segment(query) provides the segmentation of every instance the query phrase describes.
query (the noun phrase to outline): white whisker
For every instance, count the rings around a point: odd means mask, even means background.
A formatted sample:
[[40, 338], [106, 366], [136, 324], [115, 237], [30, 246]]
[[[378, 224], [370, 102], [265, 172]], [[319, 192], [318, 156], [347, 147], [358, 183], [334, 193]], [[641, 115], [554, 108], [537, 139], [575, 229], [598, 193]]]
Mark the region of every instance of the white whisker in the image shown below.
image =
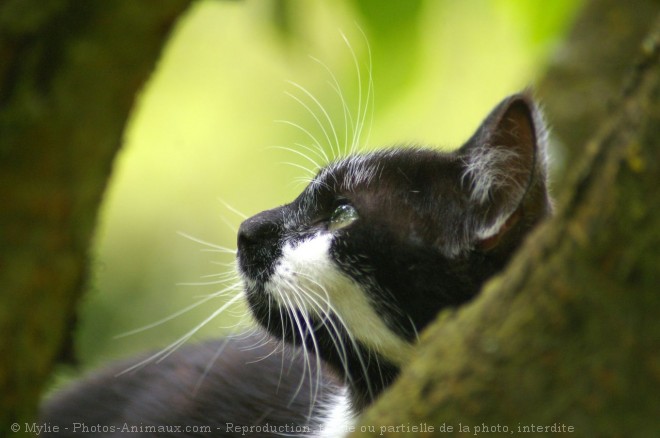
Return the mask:
[[315, 147], [320, 151], [324, 150], [321, 144], [311, 132], [300, 125], [296, 123], [290, 121], [284, 120], [275, 120], [275, 123], [279, 123], [288, 125], [293, 127], [299, 130], [307, 136], [309, 137]]
[[[327, 72], [330, 76], [332, 81], [330, 85], [337, 94], [340, 100], [342, 107], [344, 122], [344, 140], [343, 144], [345, 149], [348, 142], [349, 125], [352, 132], [355, 128], [353, 116], [347, 103], [339, 83], [331, 69], [323, 62], [317, 58], [311, 56], [311, 59], [321, 65]], [[326, 159], [326, 163], [331, 161]]]
[[223, 284], [227, 282], [229, 280], [223, 279], [219, 279], [217, 280], [210, 281], [188, 282], [182, 282], [175, 284], [178, 286], [186, 287], [207, 286], [212, 285]]
[[298, 150], [289, 147], [279, 146], [273, 146], [273, 148], [282, 150], [293, 153], [303, 158], [314, 166], [314, 169], [318, 169], [322, 166], [319, 163], [308, 155]]
[[365, 35], [363, 31], [369, 56], [367, 94], [365, 99], [363, 96], [362, 84], [363, 84], [360, 64], [357, 56], [350, 42], [344, 33], [339, 32], [346, 45], [352, 57], [355, 68], [358, 86], [358, 102], [357, 106], [358, 110], [353, 137], [350, 143], [350, 148], [344, 152], [353, 154], [359, 149], [363, 131], [369, 109], [373, 105], [368, 105], [373, 99], [373, 80], [372, 71], [371, 50]]
[[223, 204], [223, 206], [236, 215], [243, 219], [247, 219], [249, 217], [248, 216], [232, 206], [228, 203], [222, 199], [218, 198], [218, 201]]
[[[309, 152], [313, 154], [317, 157], [322, 160], [325, 165], [331, 161], [324, 149], [316, 149], [305, 145], [301, 143], [296, 142], [294, 145]], [[320, 165], [319, 168], [321, 167]]]
[[149, 363], [154, 362], [159, 363], [170, 355], [186, 342], [204, 326], [241, 298], [241, 295], [236, 295], [215, 311], [196, 326], [178, 339], [156, 353], [151, 355], [143, 360], [138, 362], [117, 374], [117, 376], [127, 373], [140, 368]]
[[192, 392], [195, 396], [197, 394], [203, 382], [209, 373], [229, 342], [230, 338], [226, 338], [217, 350], [212, 358], [206, 366], [203, 372], [197, 380]]
[[302, 170], [309, 174], [313, 177], [315, 175], [315, 171], [307, 168], [299, 164], [291, 162], [282, 162], [281, 164], [289, 165]]
[[289, 83], [300, 90], [312, 100], [320, 110], [324, 116], [329, 126], [334, 138], [334, 144], [330, 137], [325, 127], [325, 126], [312, 110], [298, 98], [290, 93], [287, 93], [307, 109], [315, 120], [326, 138], [328, 146], [334, 151], [336, 146], [338, 153], [340, 147], [338, 138], [332, 119], [327, 112], [325, 108], [316, 97], [305, 88], [295, 82], [289, 81]]
[[151, 329], [157, 327], [182, 315], [206, 303], [212, 299], [217, 298], [229, 291], [236, 289], [237, 285], [233, 285], [206, 297], [197, 302], [185, 307], [182, 309], [166, 317], [147, 325], [120, 334], [113, 337], [115, 339], [119, 339], [131, 336]]
[[[316, 399], [317, 400], [321, 379], [321, 368], [318, 366], [321, 362], [319, 347], [307, 312], [300, 312], [305, 324], [304, 329], [300, 331], [303, 342], [307, 337], [311, 340], [316, 361], [316, 381], [312, 380], [314, 374], [311, 362], [308, 356], [308, 351], [303, 344], [304, 363], [307, 369], [310, 386], [309, 390], [311, 399], [309, 415], [311, 415]], [[293, 295], [287, 300], [294, 309], [291, 299], [295, 300], [298, 308], [304, 308], [305, 304], [305, 293], [296, 285], [292, 284], [288, 284]], [[292, 398], [295, 398], [302, 388], [304, 381], [304, 375], [303, 375], [297, 388]], [[300, 330], [300, 321], [296, 318]], [[309, 335], [310, 336], [304, 336], [303, 331]]]
[[231, 221], [223, 215], [220, 215], [220, 220], [235, 234], [239, 233], [238, 232], [238, 228], [235, 222], [236, 221]]
[[216, 252], [220, 252], [230, 254], [236, 254], [237, 250], [225, 247], [215, 244], [209, 242], [195, 237], [184, 232], [180, 231], [176, 233], [190, 240], [208, 247], [212, 249]]

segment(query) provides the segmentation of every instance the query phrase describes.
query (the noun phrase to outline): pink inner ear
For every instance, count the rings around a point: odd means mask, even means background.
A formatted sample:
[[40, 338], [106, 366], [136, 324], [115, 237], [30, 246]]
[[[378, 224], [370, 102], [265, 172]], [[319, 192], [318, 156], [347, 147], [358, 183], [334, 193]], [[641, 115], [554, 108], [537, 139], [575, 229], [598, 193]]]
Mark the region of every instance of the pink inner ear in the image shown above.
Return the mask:
[[501, 239], [518, 221], [522, 215], [520, 207], [509, 216], [509, 217], [495, 234], [487, 238], [480, 241], [478, 245], [483, 251], [487, 251], [492, 249], [496, 247], [499, 243]]
[[535, 153], [536, 136], [534, 128], [533, 116], [527, 103], [522, 100], [516, 100], [510, 105], [502, 116], [497, 126], [493, 135], [493, 145], [510, 150], [515, 152], [510, 161], [506, 164], [510, 173], [510, 177], [516, 179], [516, 185], [523, 187], [527, 186], [534, 165]]

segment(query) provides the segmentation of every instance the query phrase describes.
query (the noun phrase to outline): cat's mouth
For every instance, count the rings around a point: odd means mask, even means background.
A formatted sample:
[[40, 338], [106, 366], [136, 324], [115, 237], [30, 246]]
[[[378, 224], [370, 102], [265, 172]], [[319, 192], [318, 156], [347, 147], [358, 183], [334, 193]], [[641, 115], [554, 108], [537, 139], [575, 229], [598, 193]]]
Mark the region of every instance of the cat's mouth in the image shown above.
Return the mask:
[[252, 247], [239, 248], [239, 266], [244, 281], [246, 297], [252, 312], [258, 322], [272, 334], [278, 338], [293, 344], [302, 345], [321, 350], [321, 356], [333, 357], [340, 367], [348, 355], [355, 354], [356, 350], [362, 350], [368, 355], [376, 353], [394, 364], [402, 363], [409, 358], [410, 343], [392, 331], [386, 322], [386, 318], [376, 309], [368, 292], [363, 285], [347, 275], [334, 260], [332, 254], [333, 236], [328, 233], [318, 233], [298, 242], [283, 242], [280, 251], [280, 256], [268, 262], [270, 268], [260, 271], [261, 277], [253, 272], [254, 265], [246, 264], [259, 256], [259, 249], [255, 249], [257, 254], [250, 254]]
[[343, 337], [347, 328], [343, 322], [338, 319], [330, 285], [337, 280], [327, 281], [328, 272], [336, 277], [335, 268], [328, 265], [327, 256], [331, 240], [327, 237], [305, 241], [296, 244], [286, 243], [279, 249], [241, 247], [238, 254], [239, 272], [243, 282], [245, 294], [251, 310], [258, 322], [274, 335], [284, 340], [299, 343], [309, 336], [325, 328], [331, 330], [336, 337]]
[[329, 311], [323, 314], [314, 313], [286, 304], [281, 303], [276, 297], [272, 290], [268, 290], [255, 283], [248, 286], [249, 282], [245, 282], [245, 293], [250, 309], [258, 323], [277, 338], [295, 345], [305, 345], [313, 341], [321, 331], [327, 331], [329, 327], [333, 329], [333, 336], [345, 336], [334, 314]]

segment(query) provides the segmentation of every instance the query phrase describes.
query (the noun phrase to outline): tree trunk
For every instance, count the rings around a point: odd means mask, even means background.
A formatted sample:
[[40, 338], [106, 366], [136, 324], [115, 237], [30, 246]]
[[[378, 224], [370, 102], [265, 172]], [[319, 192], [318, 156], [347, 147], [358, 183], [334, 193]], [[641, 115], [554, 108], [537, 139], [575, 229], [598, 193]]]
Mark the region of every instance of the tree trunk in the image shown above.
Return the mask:
[[[658, 0], [638, 0], [623, 2], [616, 0], [592, 0], [587, 2], [582, 12], [577, 18], [569, 34], [567, 43], [562, 46], [551, 60], [547, 71], [537, 90], [545, 107], [554, 138], [558, 141], [556, 146], [559, 157], [554, 163], [553, 173], [561, 174], [580, 156], [582, 148], [596, 131], [616, 102], [623, 80], [638, 56], [639, 44], [647, 34], [660, 7]], [[556, 178], [555, 185], [563, 189], [563, 178]]]
[[8, 433], [11, 423], [32, 421], [40, 394], [58, 356], [67, 342], [87, 270], [86, 259], [99, 205], [134, 97], [154, 66], [171, 25], [188, 4], [188, 0], [141, 1], [127, 0], [101, 1], [65, 0], [54, 1], [30, 0], [5, 0], [0, 3], [0, 177], [0, 285], [0, 334], [0, 434]]
[[361, 420], [356, 431], [376, 425], [372, 436], [381, 436], [380, 424], [386, 428], [383, 436], [426, 436], [412, 430], [414, 426], [439, 433], [443, 424], [456, 432], [574, 432], [581, 436], [657, 436], [660, 386], [659, 313], [660, 257], [660, 104], [660, 16], [650, 33], [638, 46], [638, 61], [626, 81], [622, 95], [611, 108], [596, 136], [586, 144], [581, 164], [567, 184], [556, 216], [530, 238], [504, 273], [487, 284], [479, 298], [457, 311], [446, 312], [423, 334], [421, 345], [398, 381]]

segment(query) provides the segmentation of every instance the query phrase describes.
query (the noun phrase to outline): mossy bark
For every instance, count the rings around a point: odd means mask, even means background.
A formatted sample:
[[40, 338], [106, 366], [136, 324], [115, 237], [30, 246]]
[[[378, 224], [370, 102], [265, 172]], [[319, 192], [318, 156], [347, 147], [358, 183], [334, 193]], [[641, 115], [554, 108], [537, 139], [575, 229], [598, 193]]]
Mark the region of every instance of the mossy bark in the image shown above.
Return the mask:
[[571, 430], [579, 436], [655, 436], [658, 431], [660, 380], [659, 318], [660, 312], [660, 189], [660, 17], [656, 18], [654, 30], [638, 44], [637, 59], [617, 101], [612, 105], [596, 136], [587, 142], [580, 166], [567, 183], [555, 217], [535, 232], [504, 273], [487, 284], [479, 298], [459, 311], [445, 312], [423, 335], [417, 354], [396, 383], [361, 420], [356, 430], [376, 425], [375, 432], [359, 436], [380, 436], [381, 426], [386, 426], [384, 436], [427, 436], [411, 429], [415, 425], [438, 432], [441, 425], [452, 426], [454, 434], [487, 430], [508, 433], [550, 427]]
[[[554, 52], [543, 80], [539, 84], [537, 92], [543, 103], [553, 135], [557, 141], [555, 154], [560, 156], [554, 162], [554, 174], [563, 175], [566, 169], [573, 166], [575, 159], [581, 155], [583, 146], [593, 136], [607, 114], [616, 103], [624, 79], [638, 55], [639, 45], [649, 31], [660, 8], [659, 0], [633, 0], [624, 2], [617, 0], [590, 0], [585, 2], [583, 9], [576, 19], [567, 38], [567, 42]], [[562, 188], [564, 179], [555, 177], [555, 188]]]
[[57, 358], [67, 341], [86, 274], [88, 250], [103, 192], [110, 173], [113, 158], [119, 147], [124, 126], [138, 90], [153, 69], [172, 24], [188, 4], [188, 0], [142, 1], [126, 0], [100, 1], [67, 0], [6, 0], [0, 3], [0, 240], [0, 358], [0, 434], [8, 434], [11, 423], [32, 421], [40, 394]]

